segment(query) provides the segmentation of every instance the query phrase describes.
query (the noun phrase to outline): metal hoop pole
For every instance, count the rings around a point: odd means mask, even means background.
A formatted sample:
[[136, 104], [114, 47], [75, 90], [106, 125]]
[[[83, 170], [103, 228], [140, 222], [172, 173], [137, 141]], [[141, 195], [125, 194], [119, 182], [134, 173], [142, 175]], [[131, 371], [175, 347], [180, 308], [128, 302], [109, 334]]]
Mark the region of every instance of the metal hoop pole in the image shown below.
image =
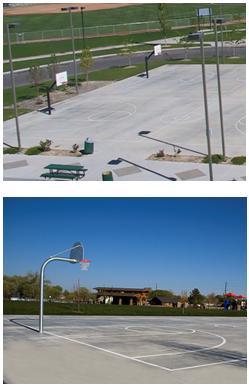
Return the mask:
[[39, 333], [42, 333], [43, 331], [43, 313], [44, 293], [44, 272], [45, 268], [49, 262], [54, 261], [61, 261], [73, 263], [77, 263], [79, 262], [75, 259], [64, 258], [56, 257], [50, 257], [45, 261], [41, 267], [40, 272], [40, 306], [39, 325]]

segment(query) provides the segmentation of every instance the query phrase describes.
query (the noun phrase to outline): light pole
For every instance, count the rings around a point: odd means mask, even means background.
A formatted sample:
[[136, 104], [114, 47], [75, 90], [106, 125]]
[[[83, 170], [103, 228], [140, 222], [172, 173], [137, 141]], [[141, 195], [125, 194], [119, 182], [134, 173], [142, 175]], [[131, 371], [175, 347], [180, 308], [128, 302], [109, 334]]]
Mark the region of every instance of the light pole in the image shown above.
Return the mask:
[[61, 8], [61, 11], [67, 11], [69, 12], [70, 20], [71, 35], [72, 41], [73, 60], [74, 64], [74, 71], [75, 85], [77, 95], [79, 93], [78, 84], [77, 66], [76, 59], [75, 50], [74, 37], [74, 33], [72, 17], [72, 11], [74, 10], [78, 10], [78, 7], [77, 7], [69, 6], [71, 7], [67, 7]]
[[10, 74], [11, 78], [12, 90], [13, 98], [14, 110], [16, 125], [17, 140], [19, 152], [21, 149], [21, 145], [20, 132], [18, 116], [17, 104], [16, 97], [15, 83], [13, 65], [12, 56], [11, 43], [9, 30], [18, 26], [20, 24], [18, 23], [11, 23], [7, 24], [7, 34], [8, 48], [9, 54]]
[[84, 50], [86, 46], [85, 43], [85, 32], [84, 17], [84, 12], [83, 12], [86, 7], [80, 7], [81, 13], [81, 17], [82, 31], [83, 47]]
[[217, 24], [221, 24], [225, 21], [224, 20], [223, 18], [217, 18], [213, 20], [215, 32], [215, 42], [216, 52], [216, 56], [217, 64], [216, 62], [217, 74], [218, 90], [219, 102], [220, 122], [221, 129], [222, 147], [222, 153], [224, 158], [226, 157], [225, 146], [224, 128], [223, 121], [223, 114], [222, 101], [221, 82], [220, 77], [219, 58], [219, 54], [218, 39], [217, 28]]
[[[40, 305], [39, 326], [39, 333], [43, 333], [43, 314], [44, 294], [44, 271], [47, 264], [53, 261], [61, 261], [73, 263], [79, 263], [82, 259], [84, 254], [83, 251], [83, 247], [80, 242], [77, 242], [70, 248], [62, 251], [52, 256], [45, 260], [45, 261], [42, 265], [40, 271]], [[69, 258], [59, 257], [59, 255], [69, 251], [70, 251], [70, 256]]]
[[209, 171], [210, 181], [213, 181], [212, 159], [210, 136], [209, 117], [208, 112], [207, 91], [206, 82], [205, 65], [205, 61], [204, 48], [203, 41], [204, 33], [202, 32], [198, 32], [196, 33], [192, 33], [188, 35], [188, 39], [197, 41], [196, 40], [200, 42], [201, 53], [202, 63], [202, 75], [203, 85], [204, 105], [205, 111], [206, 131], [207, 143], [208, 153], [209, 167]]

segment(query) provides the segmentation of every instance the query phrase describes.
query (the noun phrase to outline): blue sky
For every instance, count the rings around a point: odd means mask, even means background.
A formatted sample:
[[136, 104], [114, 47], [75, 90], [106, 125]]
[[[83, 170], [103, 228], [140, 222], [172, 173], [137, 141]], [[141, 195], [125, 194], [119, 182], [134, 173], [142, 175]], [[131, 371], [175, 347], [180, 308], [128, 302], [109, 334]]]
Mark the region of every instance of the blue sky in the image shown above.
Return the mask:
[[71, 246], [76, 241], [82, 241], [85, 251], [85, 257], [92, 260], [90, 271], [80, 271], [79, 266], [61, 262], [48, 264], [45, 277], [71, 291], [79, 278], [81, 285], [91, 289], [97, 286], [130, 287], [146, 287], [166, 289], [179, 293], [184, 290], [190, 291], [196, 287], [204, 294], [212, 292], [223, 294], [225, 281], [228, 281], [228, 290], [241, 294], [246, 293], [246, 199], [242, 198], [4, 198], [4, 274], [11, 275], [38, 271], [43, 261], [48, 257]]

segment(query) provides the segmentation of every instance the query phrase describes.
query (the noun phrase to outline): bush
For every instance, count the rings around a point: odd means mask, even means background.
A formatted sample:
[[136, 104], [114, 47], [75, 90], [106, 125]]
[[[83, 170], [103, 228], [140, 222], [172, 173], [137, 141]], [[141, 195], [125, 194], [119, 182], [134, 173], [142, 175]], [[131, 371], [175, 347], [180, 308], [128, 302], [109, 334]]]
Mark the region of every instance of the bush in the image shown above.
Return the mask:
[[234, 157], [231, 159], [231, 163], [235, 165], [242, 165], [246, 163], [246, 156], [236, 156], [238, 157]]
[[3, 153], [6, 154], [15, 154], [19, 152], [19, 148], [13, 147], [9, 148], [4, 148]]
[[31, 147], [26, 150], [25, 155], [37, 155], [41, 153], [42, 152], [43, 152], [42, 148], [39, 146], [33, 146], [35, 147]]
[[[213, 156], [212, 154], [212, 163], [213, 163], [217, 164], [222, 162], [226, 160], [225, 159], [223, 155], [218, 154], [214, 154]], [[207, 157], [206, 155], [202, 161], [204, 163], [208, 163], [209, 161], [209, 159], [208, 154]]]
[[161, 150], [157, 152], [155, 156], [159, 158], [164, 157], [165, 157], [165, 153], [164, 150]]
[[48, 139], [44, 140], [46, 141], [40, 141], [40, 147], [43, 152], [48, 151], [50, 151], [51, 147], [50, 149], [52, 142], [52, 141]]
[[79, 145], [78, 144], [74, 144], [73, 146], [72, 144], [72, 152], [75, 153], [76, 153], [79, 147]]

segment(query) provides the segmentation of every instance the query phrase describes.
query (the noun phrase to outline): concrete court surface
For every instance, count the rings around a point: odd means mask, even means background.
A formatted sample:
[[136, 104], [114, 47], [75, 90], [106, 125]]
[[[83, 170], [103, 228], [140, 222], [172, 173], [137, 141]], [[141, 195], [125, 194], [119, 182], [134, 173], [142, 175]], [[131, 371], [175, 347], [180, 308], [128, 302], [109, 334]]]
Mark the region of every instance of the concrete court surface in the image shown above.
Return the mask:
[[43, 334], [38, 333], [38, 316], [16, 316], [4, 315], [4, 364], [3, 371], [5, 383], [32, 384], [46, 383], [111, 384], [131, 383], [136, 384], [212, 384], [246, 384], [246, 318], [211, 317], [138, 317], [92, 316], [45, 316]]
[[[94, 142], [94, 155], [80, 157], [76, 160], [89, 169], [84, 180], [101, 180], [102, 171], [114, 168], [108, 162], [122, 158], [129, 162], [118, 167], [127, 167], [133, 163], [160, 173], [157, 177], [152, 177], [152, 173], [141, 175], [137, 173], [123, 174], [125, 180], [148, 180], [161, 179], [161, 167], [167, 177], [168, 166], [171, 175], [185, 170], [200, 168], [197, 164], [176, 166], [179, 164], [146, 160], [150, 155], [162, 149], [167, 153], [173, 154], [173, 144], [184, 148], [181, 154], [198, 155], [199, 153], [207, 154], [207, 149], [201, 65], [167, 65], [150, 71], [150, 79], [136, 76], [72, 98], [54, 105], [55, 109], [51, 116], [38, 112], [33, 112], [20, 117], [20, 129], [23, 148], [38, 145], [41, 139], [48, 138], [53, 141], [52, 148], [71, 149], [74, 142], [83, 147], [85, 139], [90, 136]], [[246, 69], [245, 65], [221, 65], [221, 76], [226, 150], [227, 156], [246, 155], [245, 139], [246, 91], [245, 77]], [[212, 153], [222, 153], [219, 114], [216, 69], [216, 65], [206, 65], [206, 73]], [[47, 164], [45, 156], [36, 156], [28, 170], [14, 169], [5, 171], [4, 178], [25, 178], [38, 179], [42, 171], [38, 160], [44, 160], [43, 165]], [[17, 144], [14, 119], [4, 122], [4, 142], [13, 145]], [[72, 157], [64, 157], [64, 163], [74, 163]], [[224, 180], [227, 173], [223, 173], [214, 179]], [[204, 165], [204, 175], [208, 175], [208, 168]], [[13, 156], [8, 156], [7, 161], [17, 159]], [[139, 135], [139, 132], [150, 132], [143, 136]], [[243, 178], [245, 168], [238, 175]], [[200, 180], [205, 180], [208, 176], [203, 176]], [[223, 165], [223, 170], [230, 168]]]

